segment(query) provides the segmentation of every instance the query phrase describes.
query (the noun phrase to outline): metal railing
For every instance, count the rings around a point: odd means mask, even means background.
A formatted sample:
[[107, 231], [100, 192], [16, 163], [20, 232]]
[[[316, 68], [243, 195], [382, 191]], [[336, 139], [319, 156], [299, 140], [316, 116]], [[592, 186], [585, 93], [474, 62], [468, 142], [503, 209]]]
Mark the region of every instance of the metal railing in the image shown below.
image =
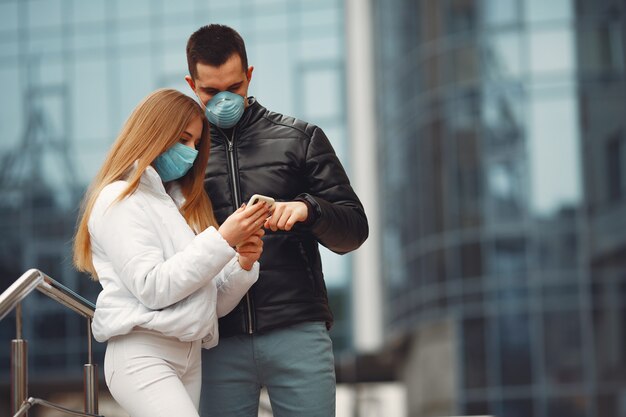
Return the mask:
[[[92, 417], [103, 417], [98, 415], [98, 388], [97, 365], [92, 363], [92, 344], [91, 323], [94, 313], [95, 305], [37, 269], [31, 269], [27, 271], [0, 295], [0, 320], [4, 319], [15, 308], [16, 316], [16, 338], [12, 340], [11, 357], [11, 403], [13, 417], [26, 416], [29, 409], [35, 405], [39, 405], [55, 409], [72, 415]], [[27, 341], [22, 338], [22, 320], [21, 301], [35, 289], [39, 291], [87, 319], [88, 361], [83, 367], [84, 389], [84, 412], [68, 409], [59, 405], [40, 399], [28, 397], [28, 374]]]

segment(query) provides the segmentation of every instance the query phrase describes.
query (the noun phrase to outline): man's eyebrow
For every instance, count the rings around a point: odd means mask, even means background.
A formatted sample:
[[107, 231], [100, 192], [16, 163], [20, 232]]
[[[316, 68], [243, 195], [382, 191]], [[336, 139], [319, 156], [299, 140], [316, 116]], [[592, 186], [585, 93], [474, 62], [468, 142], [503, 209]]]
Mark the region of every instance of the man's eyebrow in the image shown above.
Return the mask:
[[[229, 90], [234, 88], [238, 88], [243, 82], [244, 81], [239, 81], [228, 86], [225, 90]], [[217, 91], [221, 91], [217, 88], [213, 87], [200, 87], [200, 89], [206, 92]]]

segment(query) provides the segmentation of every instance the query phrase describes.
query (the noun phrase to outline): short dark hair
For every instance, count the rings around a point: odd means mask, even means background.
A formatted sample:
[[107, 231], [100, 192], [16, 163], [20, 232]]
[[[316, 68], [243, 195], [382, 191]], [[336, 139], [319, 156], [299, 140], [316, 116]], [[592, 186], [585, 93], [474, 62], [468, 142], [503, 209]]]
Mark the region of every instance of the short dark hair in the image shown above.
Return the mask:
[[189, 73], [193, 79], [197, 79], [197, 64], [200, 63], [217, 67], [223, 65], [234, 53], [238, 54], [241, 59], [243, 70], [247, 71], [248, 65], [247, 56], [244, 41], [237, 31], [228, 26], [217, 24], [211, 24], [202, 27], [192, 34], [187, 43], [186, 51]]

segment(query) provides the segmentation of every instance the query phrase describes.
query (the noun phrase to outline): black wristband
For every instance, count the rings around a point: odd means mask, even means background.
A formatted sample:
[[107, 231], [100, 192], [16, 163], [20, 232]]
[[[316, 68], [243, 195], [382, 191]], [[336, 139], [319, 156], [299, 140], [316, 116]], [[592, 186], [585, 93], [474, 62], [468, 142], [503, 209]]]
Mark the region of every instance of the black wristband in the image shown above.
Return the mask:
[[304, 203], [307, 207], [308, 211], [308, 215], [306, 220], [301, 224], [308, 226], [314, 223], [321, 215], [321, 210], [319, 206], [315, 200], [308, 194], [301, 194], [294, 199], [294, 201], [299, 201]]

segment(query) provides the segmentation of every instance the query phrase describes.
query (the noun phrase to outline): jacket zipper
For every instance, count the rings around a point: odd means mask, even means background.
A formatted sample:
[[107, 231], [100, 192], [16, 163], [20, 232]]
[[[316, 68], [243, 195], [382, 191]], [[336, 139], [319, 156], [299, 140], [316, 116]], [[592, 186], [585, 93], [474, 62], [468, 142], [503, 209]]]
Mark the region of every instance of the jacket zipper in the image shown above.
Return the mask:
[[[235, 209], [239, 208], [241, 204], [240, 199], [240, 193], [238, 177], [235, 168], [234, 144], [235, 138], [234, 128], [230, 140], [223, 130], [218, 127], [218, 129], [226, 139], [228, 146], [227, 148], [228, 152], [228, 166], [232, 181], [233, 190], [232, 190], [235, 201]], [[250, 297], [249, 292], [246, 292], [245, 299], [245, 304], [247, 315], [247, 328], [248, 334], [254, 334]]]

